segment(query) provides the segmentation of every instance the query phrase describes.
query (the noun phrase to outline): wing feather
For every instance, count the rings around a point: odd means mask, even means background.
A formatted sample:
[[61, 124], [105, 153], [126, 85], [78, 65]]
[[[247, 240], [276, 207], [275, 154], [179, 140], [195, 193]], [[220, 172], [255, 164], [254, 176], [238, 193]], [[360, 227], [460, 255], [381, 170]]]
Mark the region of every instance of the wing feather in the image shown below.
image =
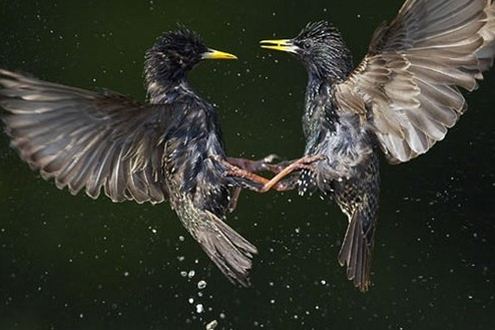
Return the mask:
[[483, 72], [492, 66], [495, 53], [495, 6], [491, 0], [407, 0], [400, 10], [398, 15], [390, 24], [381, 26], [375, 33], [367, 56], [346, 81], [334, 86], [334, 94], [340, 109], [366, 116], [379, 141], [383, 151], [392, 163], [405, 162], [426, 152], [437, 142], [443, 140], [449, 128], [453, 127], [467, 107], [466, 102], [459, 88], [471, 91], [475, 90]]
[[160, 203], [168, 197], [163, 179], [161, 162], [164, 150], [163, 138], [168, 126], [170, 110], [164, 106], [139, 104], [124, 96], [110, 92], [97, 93], [43, 81], [0, 69], [0, 106], [7, 110], [7, 115], [3, 117], [7, 132], [20, 155], [32, 168], [39, 171], [43, 178], [55, 180], [56, 186], [60, 189], [67, 187], [72, 194], [76, 194], [85, 188], [86, 194], [93, 198], [97, 198], [103, 188], [107, 196], [116, 202], [131, 200], [141, 203], [147, 202]]

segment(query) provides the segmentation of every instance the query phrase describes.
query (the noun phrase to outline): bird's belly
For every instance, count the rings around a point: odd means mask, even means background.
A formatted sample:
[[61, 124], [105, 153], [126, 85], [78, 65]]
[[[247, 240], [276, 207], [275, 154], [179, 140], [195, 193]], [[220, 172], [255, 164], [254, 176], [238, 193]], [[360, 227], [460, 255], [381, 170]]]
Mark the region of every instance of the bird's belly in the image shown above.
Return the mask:
[[230, 202], [231, 194], [231, 189], [225, 184], [223, 176], [218, 173], [214, 168], [210, 168], [207, 164], [203, 164], [200, 170], [193, 173], [189, 171], [181, 170], [177, 170], [173, 173], [169, 172], [166, 176], [166, 182], [168, 187], [170, 198], [170, 205], [176, 210], [180, 208], [183, 203], [190, 203], [195, 207], [204, 210], [208, 210], [221, 217], [226, 211]]
[[359, 207], [364, 204], [370, 205], [369, 207], [374, 213], [378, 206], [380, 177], [379, 172], [379, 163], [377, 154], [373, 152], [364, 157], [357, 163], [338, 164], [341, 166], [320, 166], [316, 175], [318, 188], [326, 195], [332, 196], [345, 214], [349, 215], [352, 214]]

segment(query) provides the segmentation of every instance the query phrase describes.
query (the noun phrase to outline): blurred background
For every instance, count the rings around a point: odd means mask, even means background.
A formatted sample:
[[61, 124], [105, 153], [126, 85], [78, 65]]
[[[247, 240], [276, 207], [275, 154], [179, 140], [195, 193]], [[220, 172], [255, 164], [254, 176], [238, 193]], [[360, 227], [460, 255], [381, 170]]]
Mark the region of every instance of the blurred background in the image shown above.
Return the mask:
[[[348, 220], [335, 205], [317, 198], [299, 198], [296, 193], [258, 195], [248, 192], [242, 194], [237, 212], [229, 217], [229, 223], [259, 248], [260, 254], [255, 260], [252, 289], [234, 288], [210, 262], [194, 240], [189, 237], [168, 205], [115, 204], [104, 198], [94, 201], [82, 194], [75, 197], [43, 180], [20, 161], [4, 134], [0, 134], [0, 329], [202, 329], [215, 320], [221, 329], [495, 329], [495, 202], [495, 110], [495, 72], [491, 71], [477, 92], [467, 95], [471, 108], [444, 140], [423, 157], [398, 167], [383, 163], [381, 209], [377, 233], [373, 269], [374, 286], [364, 296], [354, 289], [336, 259]], [[394, 17], [403, 0], [351, 1], [337, 0], [311, 1], [253, 0], [248, 2], [222, 1], [132, 1], [128, 0], [86, 1], [0, 1], [0, 67], [32, 74], [43, 79], [89, 89], [108, 88], [144, 101], [142, 70], [145, 51], [163, 31], [174, 29], [178, 21], [201, 33], [209, 46], [239, 55], [238, 62], [203, 63], [189, 76], [197, 91], [218, 107], [229, 155], [258, 158], [273, 152], [291, 159], [303, 154], [301, 122], [306, 73], [296, 60], [285, 54], [271, 53], [258, 48], [259, 39], [294, 36], [309, 20], [327, 19], [337, 24], [354, 53], [356, 64], [365, 53], [375, 26]]]

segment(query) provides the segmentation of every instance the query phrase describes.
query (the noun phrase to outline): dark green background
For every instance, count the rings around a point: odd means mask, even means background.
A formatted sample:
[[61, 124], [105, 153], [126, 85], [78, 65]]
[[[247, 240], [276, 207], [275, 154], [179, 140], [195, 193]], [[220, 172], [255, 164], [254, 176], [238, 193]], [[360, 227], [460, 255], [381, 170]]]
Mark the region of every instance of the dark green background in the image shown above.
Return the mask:
[[[75, 197], [42, 180], [18, 159], [3, 133], [0, 137], [0, 329], [204, 329], [208, 321], [217, 320], [221, 329], [495, 329], [495, 222], [495, 152], [495, 75], [492, 71], [476, 93], [469, 95], [470, 109], [447, 138], [428, 154], [408, 164], [394, 167], [384, 164], [381, 208], [373, 268], [374, 287], [365, 296], [354, 289], [335, 260], [347, 221], [337, 208], [317, 198], [301, 199], [295, 193], [258, 195], [244, 192], [236, 213], [230, 217], [230, 224], [260, 249], [253, 274], [253, 289], [238, 289], [229, 284], [188, 235], [168, 205], [113, 204], [104, 197], [96, 202], [82, 195]], [[256, 45], [261, 38], [293, 36], [308, 20], [330, 19], [342, 30], [358, 61], [364, 53], [373, 30], [382, 20], [393, 18], [402, 0], [352, 1], [179, 1], [12, 1], [0, 0], [0, 66], [33, 74], [44, 79], [91, 89], [106, 87], [144, 100], [142, 76], [143, 54], [159, 34], [181, 22], [200, 32], [211, 47], [233, 52], [241, 57], [238, 62], [206, 63], [197, 68], [190, 78], [199, 93], [218, 105], [230, 156], [260, 157], [275, 152], [288, 158], [298, 157], [304, 149], [300, 125], [306, 76], [302, 67], [290, 56], [265, 52]], [[196, 288], [200, 279], [209, 283], [204, 291]], [[195, 305], [201, 303], [206, 311], [198, 315]], [[180, 274], [194, 270], [191, 280]]]

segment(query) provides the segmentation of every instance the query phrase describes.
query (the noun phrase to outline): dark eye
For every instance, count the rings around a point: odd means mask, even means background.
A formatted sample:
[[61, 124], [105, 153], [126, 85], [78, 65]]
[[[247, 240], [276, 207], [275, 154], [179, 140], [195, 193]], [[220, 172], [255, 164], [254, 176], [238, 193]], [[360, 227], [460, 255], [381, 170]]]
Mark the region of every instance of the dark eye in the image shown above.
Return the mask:
[[302, 44], [302, 48], [306, 50], [308, 50], [312, 46], [310, 41], [303, 41]]

